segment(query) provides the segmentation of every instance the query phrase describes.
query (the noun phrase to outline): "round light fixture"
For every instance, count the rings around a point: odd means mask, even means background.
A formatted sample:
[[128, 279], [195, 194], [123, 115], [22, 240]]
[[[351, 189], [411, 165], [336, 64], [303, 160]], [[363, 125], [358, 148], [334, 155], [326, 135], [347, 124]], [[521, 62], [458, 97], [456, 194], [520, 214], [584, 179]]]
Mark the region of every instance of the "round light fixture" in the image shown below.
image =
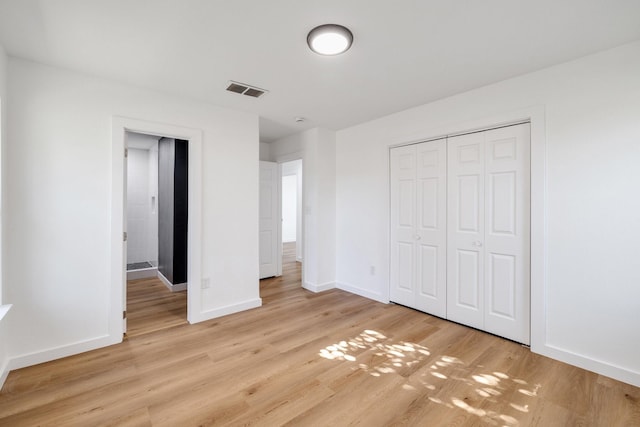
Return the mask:
[[350, 30], [343, 26], [335, 24], [325, 24], [314, 28], [308, 33], [307, 42], [311, 50], [321, 55], [337, 55], [346, 51], [351, 47], [353, 40], [353, 35]]

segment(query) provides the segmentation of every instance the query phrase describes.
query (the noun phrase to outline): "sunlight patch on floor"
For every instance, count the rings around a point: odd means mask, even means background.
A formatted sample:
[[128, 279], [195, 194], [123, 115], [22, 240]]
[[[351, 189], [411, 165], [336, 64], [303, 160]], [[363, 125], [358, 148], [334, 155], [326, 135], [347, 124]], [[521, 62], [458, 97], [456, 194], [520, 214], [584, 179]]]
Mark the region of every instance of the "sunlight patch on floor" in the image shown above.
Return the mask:
[[[408, 392], [420, 392], [420, 387], [428, 390], [434, 395], [427, 397], [431, 402], [455, 410], [461, 410], [475, 416], [492, 425], [518, 426], [521, 422], [515, 417], [529, 413], [529, 406], [526, 402], [506, 401], [504, 396], [511, 396], [517, 400], [517, 396], [537, 397], [541, 384], [531, 385], [521, 378], [512, 378], [506, 373], [494, 371], [469, 374], [470, 367], [458, 358], [450, 355], [434, 357], [428, 348], [419, 344], [404, 341], [396, 342], [376, 330], [365, 330], [357, 336], [329, 345], [319, 351], [318, 356], [330, 360], [352, 362], [360, 362], [352, 369], [360, 369], [374, 377], [395, 373], [406, 377], [408, 382], [401, 388]], [[469, 391], [462, 394], [458, 392], [447, 392], [448, 387], [442, 387], [450, 381], [455, 381], [469, 387]], [[507, 408], [514, 413], [510, 415], [491, 409], [492, 405], [503, 410]], [[418, 366], [408, 377], [406, 369], [417, 364], [425, 366]], [[455, 374], [466, 371], [466, 375]], [[446, 397], [441, 394], [452, 393]], [[483, 367], [479, 364], [475, 369]]]
[[404, 342], [394, 342], [381, 333], [373, 330], [365, 330], [356, 337], [341, 341], [330, 345], [320, 350], [318, 354], [321, 357], [330, 360], [337, 360], [351, 362], [356, 362], [358, 354], [368, 350], [374, 350], [374, 356], [386, 358], [384, 361], [371, 368], [366, 364], [362, 363], [358, 366], [375, 377], [385, 374], [394, 373], [400, 368], [409, 367], [419, 363], [427, 357], [431, 355], [430, 351], [425, 347], [414, 343]]

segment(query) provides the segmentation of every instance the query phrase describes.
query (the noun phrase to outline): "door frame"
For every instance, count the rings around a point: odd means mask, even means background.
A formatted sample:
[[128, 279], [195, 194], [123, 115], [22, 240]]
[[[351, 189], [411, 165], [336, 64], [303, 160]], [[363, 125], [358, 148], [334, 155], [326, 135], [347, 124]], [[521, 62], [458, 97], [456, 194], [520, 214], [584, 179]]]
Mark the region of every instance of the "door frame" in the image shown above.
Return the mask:
[[[547, 208], [545, 108], [542, 104], [521, 109], [431, 129], [414, 139], [394, 142], [390, 143], [387, 148], [387, 161], [388, 187], [387, 191], [388, 221], [387, 237], [388, 241], [388, 261], [390, 266], [391, 244], [390, 221], [391, 209], [390, 152], [392, 148], [475, 132], [521, 123], [529, 122], [531, 135], [530, 142], [530, 347], [533, 352], [550, 356], [547, 346], [546, 325], [547, 321], [546, 316], [547, 282], [546, 276], [547, 266], [547, 246], [548, 238], [546, 213]], [[388, 303], [391, 279], [389, 270], [388, 284], [384, 298]]]
[[124, 322], [123, 315], [126, 281], [126, 262], [124, 258], [124, 249], [123, 234], [126, 220], [124, 206], [126, 193], [124, 173], [126, 172], [124, 165], [125, 133], [130, 132], [155, 135], [178, 139], [187, 140], [189, 156], [188, 163], [188, 204], [187, 285], [187, 319], [189, 323], [195, 323], [206, 319], [201, 316], [202, 298], [200, 285], [202, 252], [201, 238], [202, 218], [202, 130], [118, 116], [112, 116], [112, 161], [111, 196], [110, 269], [111, 273], [109, 303], [109, 321], [108, 332], [112, 343], [122, 342]]

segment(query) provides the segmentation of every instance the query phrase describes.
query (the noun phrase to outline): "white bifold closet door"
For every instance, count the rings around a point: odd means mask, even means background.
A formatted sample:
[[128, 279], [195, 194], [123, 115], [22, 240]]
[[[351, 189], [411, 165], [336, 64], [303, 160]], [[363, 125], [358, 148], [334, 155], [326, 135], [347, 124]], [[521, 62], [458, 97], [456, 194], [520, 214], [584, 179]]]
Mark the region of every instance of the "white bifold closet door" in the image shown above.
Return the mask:
[[530, 165], [530, 124], [522, 124], [391, 149], [390, 155], [391, 207], [391, 255], [390, 300], [395, 302], [529, 345], [530, 301], [529, 265]]
[[391, 149], [391, 239], [392, 243], [391, 256], [391, 283], [390, 292], [391, 300], [438, 316], [445, 317], [446, 311], [446, 139], [433, 141]]
[[448, 158], [447, 315], [448, 319], [487, 331], [529, 345], [530, 317], [530, 130], [529, 123], [448, 138]]

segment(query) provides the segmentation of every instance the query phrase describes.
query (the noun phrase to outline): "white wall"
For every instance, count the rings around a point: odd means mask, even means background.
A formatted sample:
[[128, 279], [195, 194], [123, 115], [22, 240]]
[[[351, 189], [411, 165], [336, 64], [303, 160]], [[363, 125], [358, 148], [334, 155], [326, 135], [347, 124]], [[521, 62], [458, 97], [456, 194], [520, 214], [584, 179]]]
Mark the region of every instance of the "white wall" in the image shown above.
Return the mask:
[[129, 148], [127, 162], [127, 263], [136, 263], [155, 260], [158, 256], [150, 254], [149, 244], [150, 240], [149, 236], [150, 232], [149, 225], [152, 216], [151, 195], [149, 185], [149, 164], [150, 150]]
[[[537, 105], [545, 111], [546, 135], [536, 136], [537, 140], [546, 140], [546, 189], [546, 272], [542, 271], [541, 309], [532, 316], [542, 321], [534, 326], [544, 340], [536, 351], [640, 386], [640, 274], [637, 244], [640, 239], [640, 119], [640, 41], [621, 47], [408, 110], [337, 132], [337, 286], [384, 301], [389, 285], [389, 237], [388, 146], [440, 135], [458, 128], [461, 132], [470, 123], [491, 125], [493, 118]], [[375, 275], [368, 274], [371, 265], [376, 267]]]
[[127, 263], [148, 262], [153, 266], [157, 266], [158, 254], [158, 145], [159, 136], [155, 136], [131, 132], [125, 132], [125, 143], [129, 150], [127, 161], [127, 232], [128, 236], [127, 247]]
[[259, 144], [259, 160], [264, 161], [271, 161], [270, 144], [261, 142]]
[[297, 178], [295, 174], [293, 175], [282, 176], [282, 242], [296, 242], [297, 218]]
[[[202, 134], [202, 151], [199, 159], [202, 163], [202, 278], [211, 278], [211, 287], [201, 291], [202, 307], [194, 307], [198, 312], [235, 311], [250, 304], [259, 306], [258, 263], [258, 116], [233, 111], [12, 58], [9, 62], [9, 128], [4, 186], [6, 201], [11, 210], [6, 212], [4, 245], [13, 249], [4, 253], [6, 296], [14, 305], [7, 322], [10, 329], [8, 340], [12, 368], [64, 355], [82, 344], [89, 348], [108, 333], [110, 284], [112, 129], [112, 116], [118, 116], [200, 130]], [[219, 184], [233, 180], [233, 186]]]
[[[4, 192], [2, 188], [6, 182], [4, 174], [4, 152], [6, 143], [7, 103], [7, 64], [8, 60], [3, 47], [0, 44], [0, 185], [0, 216], [0, 247], [0, 253], [4, 253], [4, 243], [2, 239], [2, 231], [4, 228], [4, 223], [3, 212], [6, 205], [4, 199]], [[0, 389], [8, 374], [8, 367], [7, 328], [6, 326], [7, 322], [4, 318], [2, 304], [11, 302], [4, 296], [5, 292], [3, 288], [2, 260], [0, 256]]]
[[321, 291], [335, 287], [335, 132], [320, 128], [314, 128], [298, 134], [293, 135], [271, 143], [271, 160], [281, 162], [302, 159], [303, 180], [303, 243], [304, 247], [303, 286], [311, 291]]
[[[3, 191], [5, 179], [4, 170], [5, 157], [4, 155], [7, 138], [7, 91], [8, 69], [8, 58], [2, 45], [0, 45], [0, 224], [3, 224], [3, 214], [6, 203], [4, 199], [4, 191]], [[2, 275], [2, 259], [0, 256], [0, 305], [5, 301], [3, 298]], [[0, 254], [4, 246], [2, 244], [2, 232], [4, 225], [0, 229]], [[2, 342], [0, 339], [0, 347]]]
[[158, 212], [157, 208], [158, 198], [158, 137], [126, 132], [125, 137], [129, 152], [127, 163], [127, 263], [150, 262], [152, 266], [157, 266], [158, 252]]
[[319, 128], [318, 137], [314, 155], [316, 161], [312, 163], [312, 181], [310, 186], [315, 189], [316, 198], [311, 212], [315, 214], [315, 221], [317, 244], [317, 261], [316, 272], [318, 285], [329, 284], [335, 287], [336, 277], [336, 266], [335, 262], [336, 252], [336, 133], [327, 129]]

